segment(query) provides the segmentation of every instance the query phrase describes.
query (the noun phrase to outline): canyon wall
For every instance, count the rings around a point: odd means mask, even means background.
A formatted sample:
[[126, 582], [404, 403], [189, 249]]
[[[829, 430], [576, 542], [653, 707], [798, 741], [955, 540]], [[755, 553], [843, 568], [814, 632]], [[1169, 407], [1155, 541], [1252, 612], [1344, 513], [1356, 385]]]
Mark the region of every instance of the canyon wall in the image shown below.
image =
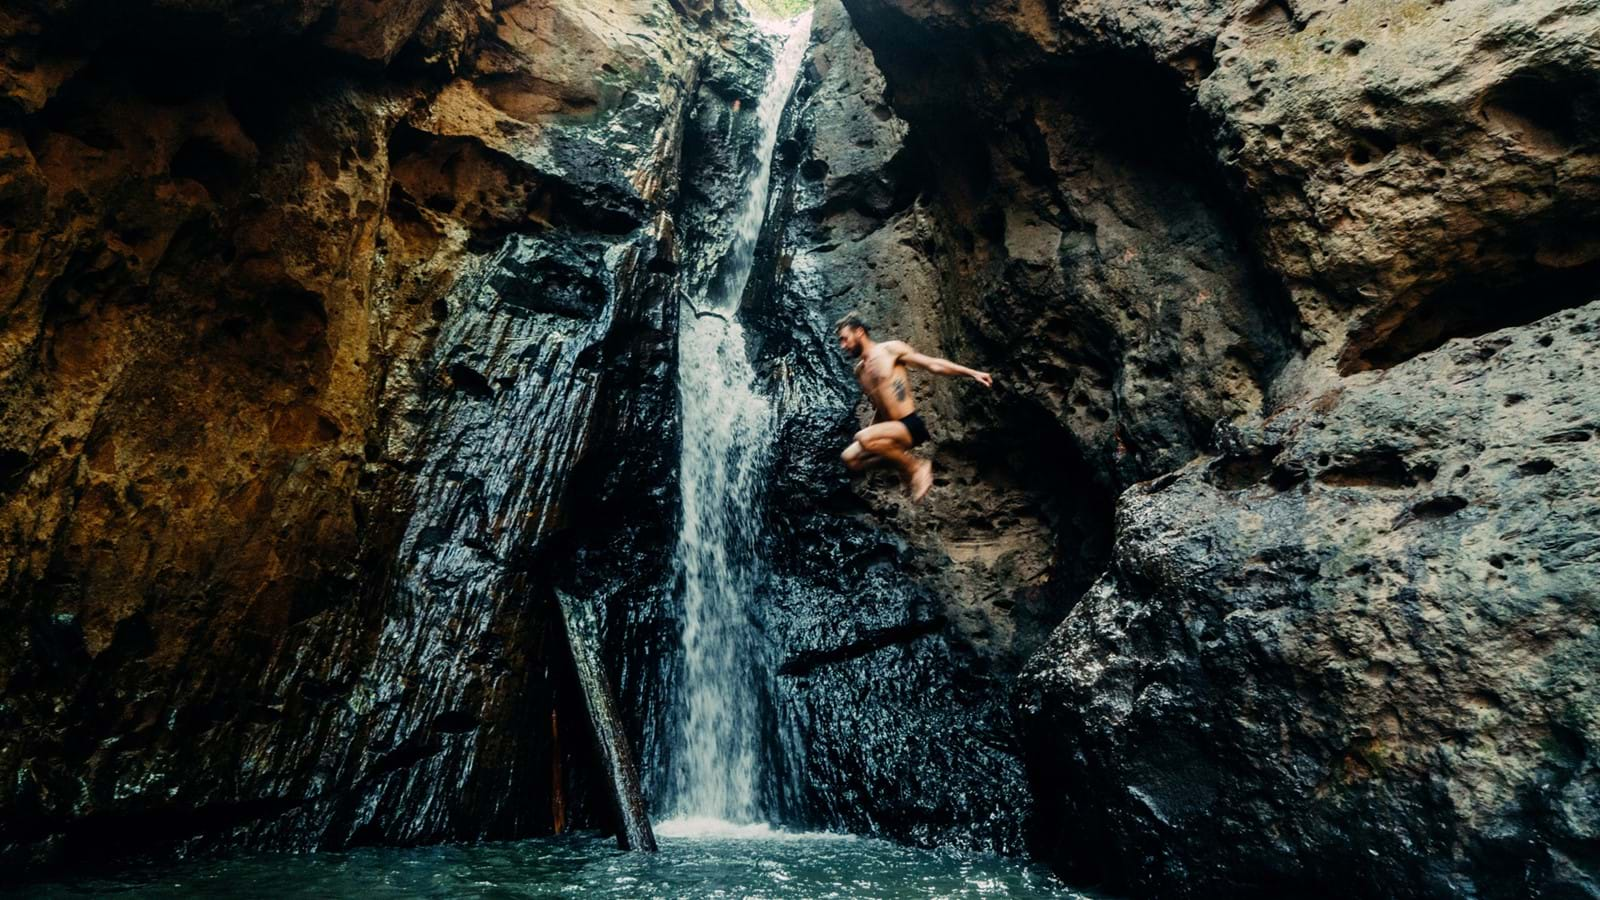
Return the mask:
[[[972, 562], [956, 510], [978, 508], [998, 550], [1030, 527], [987, 506], [1002, 485], [1046, 500], [1039, 581], [997, 567], [989, 575], [997, 597], [1060, 589], [1062, 624], [1027, 660], [1014, 697], [1035, 806], [1034, 847], [1074, 877], [1148, 895], [1590, 896], [1599, 876], [1593, 662], [1599, 637], [1589, 480], [1596, 458], [1591, 336], [1600, 248], [1600, 17], [1592, 4], [1566, 2], [1045, 4], [845, 0], [850, 17], [883, 76], [885, 110], [904, 125], [894, 195], [907, 198], [895, 247], [820, 293], [827, 317], [859, 304], [887, 333], [995, 372], [995, 393], [934, 385], [934, 461], [947, 475], [927, 507], [882, 524], [930, 554], [923, 581], [968, 617], [987, 612], [948, 578]], [[802, 168], [827, 183], [861, 151], [819, 142]], [[873, 204], [864, 189], [828, 210], [841, 223]], [[974, 452], [1007, 461], [961, 477]], [[854, 234], [817, 248], [848, 261]], [[1024, 605], [998, 611], [1022, 624]], [[870, 505], [881, 486], [852, 495]]]
[[[548, 587], [558, 581], [605, 606], [614, 648], [657, 621], [619, 608], [619, 591], [665, 591], [671, 534], [676, 304], [672, 223], [682, 128], [707, 61], [748, 28], [713, 3], [638, 2], [597, 9], [557, 2], [303, 0], [296, 3], [21, 3], [0, 14], [0, 195], [5, 212], [0, 257], [0, 723], [0, 844], [7, 867], [111, 857], [159, 845], [330, 846], [537, 834], [609, 819], [590, 788], [593, 757]], [[581, 579], [573, 556], [613, 561]]]
[[[1588, 896], [1597, 892], [1595, 486], [1600, 418], [1590, 397], [1600, 292], [1600, 12], [1587, 0], [1404, 2], [1174, 0], [1171, 4], [824, 0], [773, 164], [773, 204], [741, 315], [760, 382], [779, 409], [754, 623], [767, 647], [768, 806], [785, 821], [1048, 858], [1070, 876], [1143, 895]], [[711, 0], [578, 4], [562, 0], [107, 4], [39, 1], [0, 14], [0, 725], [0, 860], [9, 869], [173, 846], [314, 847], [518, 836], [607, 823], [550, 588], [597, 603], [629, 725], [652, 780], [663, 773], [679, 641], [675, 589], [678, 297], [714, 276], [770, 48], [739, 13]], [[996, 387], [917, 377], [937, 485], [914, 507], [888, 473], [849, 480], [836, 459], [864, 414], [830, 326], [854, 307], [884, 336], [994, 372]]]
[[[784, 775], [781, 807], [793, 818], [823, 826], [883, 834], [925, 845], [952, 845], [1012, 853], [1023, 850], [1028, 788], [1006, 696], [1027, 639], [1043, 640], [1044, 628], [1027, 626], [1029, 614], [1049, 616], [1060, 595], [1030, 592], [1015, 617], [1000, 610], [1019, 601], [1016, 592], [994, 589], [994, 572], [1036, 576], [1051, 558], [1042, 500], [1036, 493], [989, 484], [978, 473], [1005, 470], [1005, 448], [963, 450], [955, 435], [940, 446], [950, 467], [936, 473], [939, 483], [969, 486], [954, 504], [955, 491], [938, 492], [928, 507], [946, 529], [943, 538], [906, 502], [893, 475], [852, 487], [837, 457], [857, 426], [858, 391], [836, 346], [831, 322], [844, 310], [858, 305], [887, 329], [916, 325], [905, 296], [938, 294], [926, 238], [933, 224], [916, 200], [917, 185], [904, 170], [906, 124], [887, 107], [882, 77], [837, 1], [817, 4], [806, 79], [797, 91], [775, 165], [776, 214], [763, 239], [764, 277], [747, 291], [744, 317], [754, 333], [755, 356], [780, 412], [764, 547], [772, 575], [761, 591], [758, 618], [773, 650], [772, 722], [784, 741], [774, 763]], [[949, 385], [921, 399], [934, 430], [956, 426], [940, 414], [955, 407]], [[937, 348], [937, 334], [930, 330], [910, 333], [927, 349]], [[995, 518], [1016, 526], [998, 534]]]

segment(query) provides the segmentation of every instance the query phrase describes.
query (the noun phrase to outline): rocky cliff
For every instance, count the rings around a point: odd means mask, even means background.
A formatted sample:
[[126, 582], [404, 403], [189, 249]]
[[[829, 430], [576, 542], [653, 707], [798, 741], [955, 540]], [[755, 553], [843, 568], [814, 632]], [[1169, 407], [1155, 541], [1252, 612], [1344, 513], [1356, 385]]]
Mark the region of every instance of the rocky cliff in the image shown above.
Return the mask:
[[[668, 580], [664, 533], [670, 533], [675, 295], [670, 287], [681, 131], [705, 66], [749, 31], [714, 5], [642, 2], [595, 9], [557, 2], [307, 0], [296, 3], [21, 3], [0, 14], [0, 194], [4, 199], [0, 352], [0, 723], [0, 840], [7, 864], [112, 856], [154, 844], [338, 845], [541, 833], [607, 818], [587, 789], [593, 763], [547, 587], [559, 580], [604, 604], [630, 584], [644, 594]], [[652, 620], [621, 611], [610, 638], [622, 644]], [[581, 580], [572, 555], [628, 561]]]
[[935, 434], [936, 491], [924, 506], [912, 508], [893, 476], [849, 480], [837, 457], [863, 419], [859, 393], [835, 345], [832, 321], [846, 309], [860, 309], [883, 335], [906, 337], [927, 352], [969, 357], [973, 351], [946, 306], [946, 231], [909, 124], [892, 109], [884, 77], [839, 2], [816, 6], [806, 79], [797, 92], [775, 164], [775, 216], [762, 240], [767, 263], [746, 294], [744, 319], [756, 336], [754, 354], [781, 412], [765, 542], [772, 575], [762, 591], [757, 615], [773, 649], [772, 723], [783, 739], [774, 763], [782, 773], [780, 805], [791, 818], [921, 843], [1019, 853], [1025, 847], [1030, 791], [1009, 698], [1013, 680], [1025, 660], [1099, 572], [1108, 545], [1098, 519], [1110, 516], [1110, 493], [1083, 478], [1077, 450], [1047, 418], [1006, 418], [1009, 401], [951, 381], [918, 383], [919, 405]]
[[[1028, 590], [1062, 590], [1064, 622], [1027, 662], [1015, 696], [1036, 805], [1035, 847], [1078, 877], [1159, 895], [1312, 893], [1372, 896], [1588, 896], [1597, 889], [1596, 724], [1586, 700], [1598, 634], [1586, 473], [1595, 463], [1587, 343], [1600, 241], [1593, 196], [1600, 179], [1600, 15], [1591, 3], [1045, 3], [844, 2], [884, 78], [885, 108], [905, 124], [898, 195], [914, 197], [898, 247], [838, 286], [829, 313], [861, 301], [892, 332], [993, 368], [1002, 390], [936, 394], [935, 460], [948, 474], [928, 511], [886, 525], [930, 550], [929, 584], [970, 562], [947, 511], [984, 502], [1002, 484], [1048, 500], [1039, 544], [1049, 562]], [[1011, 462], [968, 483], [961, 463], [976, 447]], [[986, 511], [977, 516], [1001, 541], [1029, 531], [1025, 522]], [[996, 568], [990, 590], [1024, 598], [1019, 574]], [[946, 582], [940, 595], [973, 616], [976, 596]], [[837, 149], [806, 165], [828, 180]], [[1084, 571], [1107, 568], [1078, 601]]]
[[[1013, 853], [1031, 847], [1077, 878], [1147, 895], [1593, 896], [1600, 874], [1596, 667], [1594, 337], [1600, 333], [1600, 10], [1587, 0], [1038, 2], [824, 0], [773, 164], [773, 203], [741, 314], [761, 383], [779, 410], [753, 619], [766, 648], [767, 807], [788, 821]], [[715, 278], [770, 48], [733, 7], [710, 1], [445, 0], [110, 4], [30, 0], [0, 14], [0, 724], [0, 851], [8, 868], [170, 846], [314, 847], [540, 834], [607, 821], [549, 589], [598, 604], [614, 675], [651, 780], [665, 771], [680, 617], [673, 580], [679, 298]], [[928, 503], [912, 508], [889, 476], [847, 480], [835, 458], [862, 414], [829, 324], [850, 307], [919, 348], [993, 370], [997, 387], [920, 379], [937, 481]]]
[[1108, 861], [1108, 873], [1143, 890], [1299, 891], [1309, 884], [1370, 896], [1583, 896], [1594, 888], [1597, 607], [1592, 585], [1596, 546], [1593, 367], [1600, 303], [1420, 355], [1383, 373], [1365, 372], [1264, 422], [1223, 434], [1216, 453], [1130, 490], [1119, 503], [1113, 564], [1030, 666], [1022, 699], [1033, 751], [1059, 815], [1058, 851], [1073, 859]]

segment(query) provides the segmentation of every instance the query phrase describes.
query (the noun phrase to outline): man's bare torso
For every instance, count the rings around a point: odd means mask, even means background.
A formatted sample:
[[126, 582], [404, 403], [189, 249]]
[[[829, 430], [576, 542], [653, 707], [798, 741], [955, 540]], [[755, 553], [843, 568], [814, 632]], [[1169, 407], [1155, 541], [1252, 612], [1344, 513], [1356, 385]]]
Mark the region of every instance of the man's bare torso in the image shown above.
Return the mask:
[[900, 342], [892, 341], [877, 345], [855, 364], [855, 374], [865, 394], [876, 410], [876, 421], [898, 420], [915, 411], [915, 402], [912, 395], [906, 367], [899, 362], [900, 354], [896, 349]]

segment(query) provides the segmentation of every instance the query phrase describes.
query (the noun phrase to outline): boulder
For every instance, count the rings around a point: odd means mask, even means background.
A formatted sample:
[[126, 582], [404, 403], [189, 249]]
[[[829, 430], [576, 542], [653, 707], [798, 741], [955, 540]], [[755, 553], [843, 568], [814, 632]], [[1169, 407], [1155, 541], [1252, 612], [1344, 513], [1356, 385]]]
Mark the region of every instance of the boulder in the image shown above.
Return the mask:
[[1578, 897], [1600, 890], [1600, 717], [1593, 699], [1600, 663], [1600, 602], [1593, 579], [1600, 534], [1594, 486], [1600, 483], [1600, 408], [1592, 388], [1600, 339], [1600, 304], [1590, 304], [1522, 327], [1458, 341], [1382, 372], [1364, 373], [1257, 426], [1224, 434], [1220, 451], [1128, 491], [1119, 502], [1113, 563], [1028, 666], [1018, 690], [1031, 767], [1045, 786], [1055, 852], [1142, 894], [1169, 896]]

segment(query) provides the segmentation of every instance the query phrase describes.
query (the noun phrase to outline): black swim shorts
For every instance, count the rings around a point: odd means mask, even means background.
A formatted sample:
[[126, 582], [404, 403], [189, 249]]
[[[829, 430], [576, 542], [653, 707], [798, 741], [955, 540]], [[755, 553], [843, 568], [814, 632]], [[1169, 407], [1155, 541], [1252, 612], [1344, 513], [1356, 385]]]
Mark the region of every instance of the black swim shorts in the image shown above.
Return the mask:
[[918, 413], [913, 412], [897, 420], [906, 426], [911, 436], [911, 446], [915, 447], [929, 440], [930, 436], [925, 424]]

